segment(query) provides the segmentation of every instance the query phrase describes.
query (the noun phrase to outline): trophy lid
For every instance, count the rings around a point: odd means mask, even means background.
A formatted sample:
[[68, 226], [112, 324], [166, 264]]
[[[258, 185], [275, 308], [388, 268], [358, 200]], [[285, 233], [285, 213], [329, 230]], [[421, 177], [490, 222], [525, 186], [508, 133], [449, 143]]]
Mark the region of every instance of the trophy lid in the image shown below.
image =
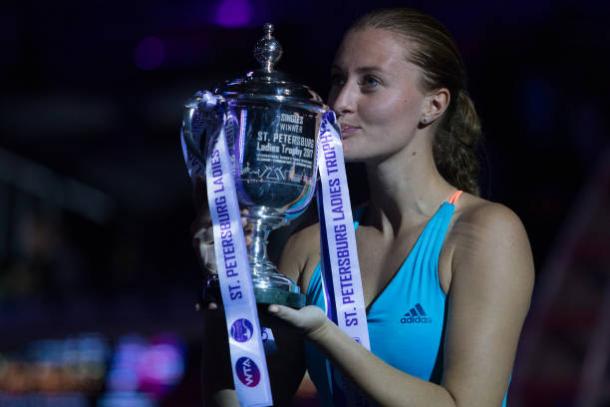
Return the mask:
[[237, 100], [245, 102], [280, 103], [285, 103], [317, 112], [325, 111], [325, 106], [320, 96], [308, 87], [291, 81], [289, 77], [283, 73], [275, 70], [274, 66], [280, 58], [283, 52], [281, 45], [272, 35], [274, 28], [272, 24], [268, 23], [264, 25], [265, 34], [256, 44], [254, 51], [254, 56], [261, 65], [260, 69], [249, 72], [244, 76], [227, 82], [215, 90], [215, 94], [220, 94], [229, 100]]

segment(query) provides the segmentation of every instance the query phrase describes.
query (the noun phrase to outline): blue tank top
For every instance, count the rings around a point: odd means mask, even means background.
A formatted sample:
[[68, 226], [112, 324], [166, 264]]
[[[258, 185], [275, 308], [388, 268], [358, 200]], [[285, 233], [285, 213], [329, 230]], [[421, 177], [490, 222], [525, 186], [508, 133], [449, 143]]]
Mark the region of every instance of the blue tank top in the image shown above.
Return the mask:
[[[367, 308], [367, 318], [372, 352], [388, 364], [404, 372], [424, 380], [440, 383], [442, 372], [443, 336], [446, 308], [446, 295], [441, 287], [438, 272], [438, 263], [441, 251], [455, 207], [452, 203], [443, 202], [437, 211], [428, 222], [402, 265], [386, 286]], [[330, 376], [330, 361], [314, 346], [306, 340], [306, 356], [308, 372], [318, 391], [318, 395], [323, 406], [332, 406], [332, 386]], [[326, 311], [323, 282], [319, 263], [315, 269], [308, 285], [306, 296], [307, 304], [317, 306]], [[360, 213], [355, 213], [355, 219], [359, 219]], [[355, 221], [356, 229], [360, 222]], [[507, 405], [505, 396], [503, 406]]]

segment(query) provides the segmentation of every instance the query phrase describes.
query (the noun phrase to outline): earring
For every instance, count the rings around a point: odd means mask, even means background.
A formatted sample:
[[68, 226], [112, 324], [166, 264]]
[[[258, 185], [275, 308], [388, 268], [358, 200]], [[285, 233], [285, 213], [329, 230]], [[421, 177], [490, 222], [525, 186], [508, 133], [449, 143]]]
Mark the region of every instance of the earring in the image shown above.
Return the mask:
[[421, 123], [425, 125], [427, 125], [429, 123], [429, 119], [428, 117], [424, 117], [421, 119]]

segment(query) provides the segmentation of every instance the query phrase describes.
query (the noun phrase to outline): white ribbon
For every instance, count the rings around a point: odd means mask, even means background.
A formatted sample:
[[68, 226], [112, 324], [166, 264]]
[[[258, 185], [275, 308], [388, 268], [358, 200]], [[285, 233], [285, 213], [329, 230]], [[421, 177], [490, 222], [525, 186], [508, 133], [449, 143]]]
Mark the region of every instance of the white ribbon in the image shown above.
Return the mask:
[[234, 179], [223, 125], [219, 133], [209, 146], [210, 153], [206, 161], [206, 178], [208, 199], [213, 225], [214, 243], [220, 287], [225, 313], [234, 383], [240, 405], [245, 407], [256, 406], [273, 406], [271, 390], [253, 287], [245, 240], [242, 226]]
[[[349, 336], [370, 351], [370, 344], [367, 319], [358, 258], [351, 204], [350, 200], [341, 139], [339, 131], [335, 126], [336, 120], [334, 112], [330, 111], [324, 115], [320, 129], [318, 144], [318, 165], [320, 177], [318, 188], [318, 207], [321, 232], [321, 244], [323, 283], [326, 298], [327, 316], [332, 320]], [[334, 405], [367, 406], [366, 400], [358, 389], [351, 383], [345, 380], [344, 376], [330, 365], [332, 381], [333, 401]]]
[[320, 188], [322, 195], [322, 209], [320, 213], [321, 230], [323, 243], [322, 247], [323, 257], [322, 268], [325, 275], [327, 295], [334, 299], [329, 306], [334, 302], [334, 313], [335, 321], [342, 330], [368, 350], [370, 350], [367, 319], [359, 265], [351, 205], [349, 196], [342, 144], [338, 130], [334, 126], [336, 120], [333, 111], [325, 114], [321, 125], [318, 146], [318, 162], [320, 178]]

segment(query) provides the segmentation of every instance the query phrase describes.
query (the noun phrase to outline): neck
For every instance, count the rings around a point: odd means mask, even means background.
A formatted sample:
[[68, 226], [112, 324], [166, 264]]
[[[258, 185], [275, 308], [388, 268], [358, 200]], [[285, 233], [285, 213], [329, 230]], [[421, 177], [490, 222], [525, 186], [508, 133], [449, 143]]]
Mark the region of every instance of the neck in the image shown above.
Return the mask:
[[397, 235], [402, 231], [432, 216], [438, 208], [439, 204], [450, 195], [455, 188], [448, 184], [440, 174], [433, 160], [432, 147], [430, 143], [419, 143], [413, 142], [397, 153], [379, 162], [367, 163], [367, 173], [370, 192], [370, 205], [367, 215], [367, 223], [377, 228], [388, 236]]

